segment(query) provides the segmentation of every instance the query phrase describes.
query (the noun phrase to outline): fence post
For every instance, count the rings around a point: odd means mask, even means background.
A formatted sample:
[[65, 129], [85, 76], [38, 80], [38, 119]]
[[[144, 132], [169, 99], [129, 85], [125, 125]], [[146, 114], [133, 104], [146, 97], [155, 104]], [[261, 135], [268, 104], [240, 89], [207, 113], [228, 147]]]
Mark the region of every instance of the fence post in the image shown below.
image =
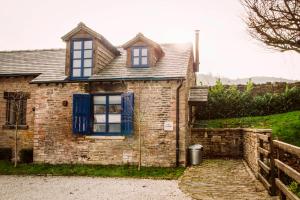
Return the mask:
[[271, 196], [276, 196], [276, 192], [275, 175], [275, 170], [274, 153], [274, 149], [272, 137], [272, 132], [268, 133], [269, 135], [268, 140], [270, 148], [270, 176], [271, 186], [270, 190]]

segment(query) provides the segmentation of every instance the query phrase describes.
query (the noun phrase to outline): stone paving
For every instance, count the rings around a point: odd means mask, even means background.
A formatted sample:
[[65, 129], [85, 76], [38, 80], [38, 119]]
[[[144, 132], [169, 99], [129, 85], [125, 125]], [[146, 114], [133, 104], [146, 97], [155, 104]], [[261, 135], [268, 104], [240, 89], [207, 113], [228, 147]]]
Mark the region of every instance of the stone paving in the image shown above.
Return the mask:
[[254, 176], [249, 170], [250, 170], [246, 165], [243, 160], [205, 160], [200, 166], [196, 166], [188, 168], [183, 175], [180, 180], [179, 186], [182, 191], [189, 195], [194, 199], [201, 200], [267, 200], [276, 199], [275, 197], [271, 198], [266, 191], [263, 186]]

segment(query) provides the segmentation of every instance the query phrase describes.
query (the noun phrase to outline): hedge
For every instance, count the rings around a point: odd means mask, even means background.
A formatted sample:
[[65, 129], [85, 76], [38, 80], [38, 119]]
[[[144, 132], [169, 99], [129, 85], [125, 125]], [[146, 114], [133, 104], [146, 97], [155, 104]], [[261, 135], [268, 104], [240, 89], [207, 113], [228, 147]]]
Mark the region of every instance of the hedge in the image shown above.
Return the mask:
[[252, 95], [253, 83], [249, 81], [245, 90], [246, 91], [239, 91], [236, 86], [224, 87], [220, 80], [217, 81], [215, 86], [211, 87], [209, 90], [208, 100], [207, 105], [196, 108], [196, 118], [202, 120], [214, 119], [223, 118], [230, 118], [252, 116], [257, 116], [268, 115], [287, 112], [296, 110], [300, 110], [300, 88], [295, 87], [291, 88], [286, 87], [285, 92], [277, 94], [278, 93], [266, 93], [262, 95], [258, 95], [256, 96]]

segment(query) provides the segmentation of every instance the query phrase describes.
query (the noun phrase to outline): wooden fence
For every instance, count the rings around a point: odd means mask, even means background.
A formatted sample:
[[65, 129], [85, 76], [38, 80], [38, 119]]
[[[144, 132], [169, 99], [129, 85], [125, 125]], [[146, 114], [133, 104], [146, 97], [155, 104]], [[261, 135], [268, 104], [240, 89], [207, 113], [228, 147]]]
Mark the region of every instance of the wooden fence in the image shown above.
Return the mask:
[[268, 133], [269, 134], [258, 134], [259, 145], [257, 151], [258, 149], [258, 163], [259, 169], [258, 178], [269, 192], [272, 196], [279, 195], [281, 200], [286, 200], [287, 198], [291, 200], [300, 200], [300, 198], [290, 190], [287, 185], [286, 177], [288, 177], [288, 180], [292, 180], [299, 184], [300, 184], [300, 173], [291, 166], [287, 164], [280, 160], [279, 151], [282, 151], [286, 153], [290, 154], [294, 156], [298, 159], [300, 159], [300, 148], [277, 140], [272, 140], [272, 135]]

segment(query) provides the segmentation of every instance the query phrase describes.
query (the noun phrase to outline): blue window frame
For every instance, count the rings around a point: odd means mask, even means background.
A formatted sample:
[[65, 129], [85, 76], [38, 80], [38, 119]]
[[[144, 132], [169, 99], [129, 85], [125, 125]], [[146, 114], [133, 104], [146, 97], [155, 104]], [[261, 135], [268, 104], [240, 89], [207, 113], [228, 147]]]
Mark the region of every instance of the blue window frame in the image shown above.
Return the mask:
[[71, 41], [71, 77], [76, 79], [77, 78], [86, 78], [91, 76], [92, 74], [93, 60], [93, 43], [91, 39], [77, 39]]
[[135, 67], [148, 67], [148, 48], [146, 47], [133, 47], [131, 48], [131, 52], [132, 66]]
[[122, 102], [121, 95], [119, 94], [101, 94], [99, 95], [93, 95], [93, 114], [94, 118], [93, 123], [93, 132], [96, 134], [101, 134], [114, 135], [121, 134], [121, 126], [122, 106]]
[[72, 125], [74, 134], [83, 135], [125, 135], [129, 136], [133, 133], [134, 111], [134, 94], [131, 92], [124, 93], [86, 94], [73, 94], [73, 108]]

